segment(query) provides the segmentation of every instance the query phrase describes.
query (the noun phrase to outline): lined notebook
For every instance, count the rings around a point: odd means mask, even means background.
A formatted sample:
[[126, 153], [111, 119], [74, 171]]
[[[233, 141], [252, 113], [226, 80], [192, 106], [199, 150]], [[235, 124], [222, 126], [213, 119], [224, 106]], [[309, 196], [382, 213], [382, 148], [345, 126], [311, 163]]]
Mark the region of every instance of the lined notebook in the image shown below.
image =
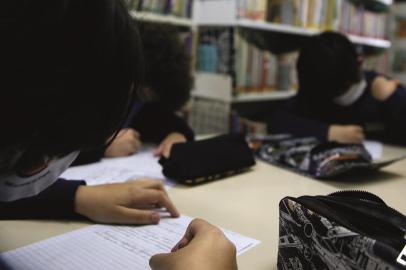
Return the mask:
[[[167, 253], [182, 237], [192, 218], [185, 216], [175, 219], [170, 218], [162, 219], [159, 225], [137, 226], [124, 226], [94, 225], [58, 236], [20, 248], [0, 254], [0, 269], [11, 270], [76, 270], [80, 269], [95, 270], [140, 270], [149, 269], [149, 260], [152, 255], [159, 253]], [[239, 255], [258, 245], [260, 241], [227, 230], [223, 230], [228, 238], [235, 244]]]
[[128, 157], [114, 158], [104, 158], [99, 162], [87, 165], [77, 166], [71, 167], [62, 174], [61, 177], [70, 180], [86, 180], [87, 185], [96, 185], [110, 183], [120, 183], [131, 179], [146, 178], [144, 177], [162, 180], [167, 187], [173, 186], [173, 182], [169, 181], [162, 173], [162, 167], [158, 162], [158, 158], [153, 156], [152, 150], [148, 149]]

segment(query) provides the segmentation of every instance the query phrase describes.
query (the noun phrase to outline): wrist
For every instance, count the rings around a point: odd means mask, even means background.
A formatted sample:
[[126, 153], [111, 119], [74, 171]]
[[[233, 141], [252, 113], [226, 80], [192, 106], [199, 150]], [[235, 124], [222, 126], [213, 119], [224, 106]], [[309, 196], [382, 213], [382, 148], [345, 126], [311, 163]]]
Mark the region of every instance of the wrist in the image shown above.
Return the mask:
[[87, 205], [86, 202], [88, 200], [89, 196], [88, 190], [92, 187], [84, 186], [79, 186], [77, 190], [76, 190], [74, 203], [75, 207], [75, 209], [74, 209], [77, 214], [88, 217], [87, 212], [88, 214], [88, 210], [86, 206]]
[[334, 125], [334, 124], [329, 126], [328, 131], [327, 137], [328, 141], [334, 141], [337, 139], [337, 135], [338, 129], [341, 127], [338, 125]]

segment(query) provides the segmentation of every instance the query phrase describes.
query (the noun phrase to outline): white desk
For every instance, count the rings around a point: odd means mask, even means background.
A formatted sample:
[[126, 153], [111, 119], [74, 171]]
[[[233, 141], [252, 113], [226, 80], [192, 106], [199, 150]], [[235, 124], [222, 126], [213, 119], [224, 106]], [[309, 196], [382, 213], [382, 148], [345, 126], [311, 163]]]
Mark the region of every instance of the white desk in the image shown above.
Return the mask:
[[[201, 217], [217, 225], [260, 240], [261, 244], [238, 258], [239, 270], [263, 270], [276, 269], [276, 263], [278, 236], [278, 202], [285, 196], [292, 196], [326, 194], [342, 189], [360, 189], [372, 192], [380, 196], [390, 205], [406, 214], [406, 161], [404, 160], [384, 169], [382, 173], [373, 177], [362, 178], [357, 181], [339, 182], [314, 180], [259, 162], [251, 172], [243, 174], [219, 181], [195, 187], [176, 186], [169, 191], [171, 197], [181, 213], [194, 217]], [[0, 252], [19, 247], [88, 225], [88, 223], [43, 221], [0, 221]], [[384, 150], [384, 157], [393, 157], [406, 153], [406, 148], [398, 148], [386, 146]]]

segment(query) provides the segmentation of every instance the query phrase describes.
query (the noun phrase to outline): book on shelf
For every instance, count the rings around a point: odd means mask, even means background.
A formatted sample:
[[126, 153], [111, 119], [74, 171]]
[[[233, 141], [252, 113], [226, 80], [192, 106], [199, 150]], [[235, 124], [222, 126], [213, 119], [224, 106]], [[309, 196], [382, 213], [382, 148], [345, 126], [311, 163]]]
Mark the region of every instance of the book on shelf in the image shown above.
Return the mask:
[[229, 74], [233, 73], [234, 60], [233, 59], [233, 28], [201, 28], [199, 32], [197, 52], [197, 70], [212, 73]]
[[147, 12], [160, 14], [165, 15], [171, 15], [179, 17], [187, 18], [191, 18], [192, 14], [192, 10], [193, 0], [126, 0], [130, 8], [130, 9], [141, 12]]
[[197, 70], [205, 72], [223, 74], [228, 74], [233, 76], [233, 84], [235, 87], [235, 94], [254, 92], [262, 92], [276, 90], [288, 90], [295, 89], [297, 84], [296, 65], [297, 53], [281, 55], [276, 56], [267, 51], [264, 51], [247, 42], [239, 33], [231, 28], [220, 28], [202, 28], [199, 32], [197, 55]]
[[236, 86], [236, 94], [255, 92], [262, 92], [276, 90], [289, 90], [297, 88], [297, 76], [296, 69], [297, 53], [293, 53], [280, 55], [274, 55], [267, 51], [261, 50], [248, 42], [237, 34], [235, 39], [236, 57], [236, 78], [235, 82]]
[[380, 12], [373, 12], [364, 8], [362, 4], [356, 5], [348, 0], [238, 0], [237, 5], [237, 15], [241, 18], [247, 18], [253, 20], [265, 21], [275, 23], [320, 30], [332, 30], [341, 31], [349, 34], [382, 39], [386, 38], [386, 26], [387, 14]]
[[404, 16], [396, 16], [396, 20], [395, 22], [396, 26], [395, 28], [394, 39], [395, 47], [393, 51], [393, 66], [392, 68], [393, 72], [397, 73], [401, 73], [405, 74], [406, 72], [406, 37], [406, 15]]

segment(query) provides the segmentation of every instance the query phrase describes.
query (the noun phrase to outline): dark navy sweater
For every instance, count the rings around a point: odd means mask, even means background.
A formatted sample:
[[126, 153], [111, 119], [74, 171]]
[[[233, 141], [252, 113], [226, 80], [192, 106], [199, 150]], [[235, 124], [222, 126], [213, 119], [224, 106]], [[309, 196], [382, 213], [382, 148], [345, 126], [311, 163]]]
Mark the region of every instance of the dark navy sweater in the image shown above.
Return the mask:
[[312, 104], [302, 101], [299, 96], [294, 97], [287, 101], [281, 108], [274, 112], [268, 124], [268, 133], [289, 133], [295, 136], [313, 136], [322, 141], [327, 140], [329, 126], [332, 124], [351, 125], [351, 124], [363, 126], [368, 139], [377, 139], [386, 142], [402, 144], [406, 144], [406, 88], [400, 85], [392, 95], [386, 100], [382, 102], [375, 99], [372, 95], [371, 87], [373, 80], [380, 75], [373, 71], [369, 71], [364, 73], [368, 85], [362, 96], [353, 104], [347, 107], [338, 105], [331, 102], [318, 101], [312, 102]]

